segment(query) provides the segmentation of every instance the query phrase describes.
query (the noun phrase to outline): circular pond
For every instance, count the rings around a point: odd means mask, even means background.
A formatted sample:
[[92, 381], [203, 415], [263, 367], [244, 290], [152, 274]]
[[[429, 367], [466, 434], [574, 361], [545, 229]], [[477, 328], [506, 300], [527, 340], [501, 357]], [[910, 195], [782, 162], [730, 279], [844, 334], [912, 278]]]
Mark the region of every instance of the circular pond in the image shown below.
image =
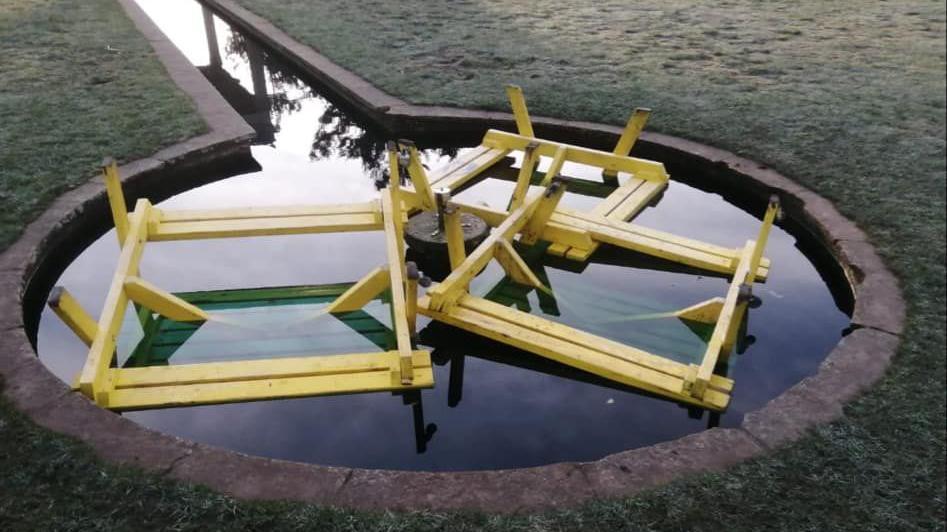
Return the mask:
[[[256, 455], [329, 465], [410, 470], [469, 470], [525, 467], [556, 462], [594, 460], [612, 453], [669, 440], [713, 426], [738, 426], [744, 413], [758, 408], [816, 370], [848, 326], [841, 277], [818, 270], [819, 247], [802, 231], [791, 233], [776, 227], [765, 253], [774, 263], [769, 279], [755, 290], [763, 305], [750, 311], [746, 332], [725, 373], [737, 383], [731, 403], [723, 415], [696, 411], [604, 381], [593, 376], [422, 318], [419, 322], [421, 348], [432, 349], [436, 387], [404, 398], [381, 393], [152, 410], [122, 414], [141, 424], [171, 434]], [[160, 202], [166, 208], [208, 208], [364, 201], [378, 197], [385, 137], [365, 129], [289, 70], [213, 16], [208, 30], [198, 4], [182, 2], [166, 32], [258, 131], [260, 144], [252, 148], [261, 169], [198, 187]], [[727, 278], [683, 270], [605, 245], [585, 265], [541, 255], [530, 264], [552, 289], [552, 295], [520, 294], [503, 287], [503, 270], [492, 264], [476, 278], [470, 290], [517, 308], [684, 362], [698, 362], [706, 345], [706, 331], [693, 330], [676, 318], [644, 319], [726, 293]], [[141, 263], [142, 275], [165, 290], [176, 292], [353, 282], [386, 260], [380, 232], [150, 243]], [[267, 324], [295, 320], [312, 309], [289, 305], [242, 316], [257, 326], [215, 330], [212, 343], [199, 335], [184, 338], [165, 352], [166, 364], [263, 358], [267, 352], [321, 354], [382, 350], [376, 338], [348, 322], [325, 320], [295, 331], [291, 342], [276, 347], [261, 345]], [[674, 161], [666, 161], [674, 179], [655, 207], [644, 210], [634, 223], [734, 248], [757, 235], [760, 212], [748, 213], [719, 195], [694, 188], [701, 175], [674, 174]], [[117, 238], [112, 230], [84, 250], [54, 282], [64, 286], [95, 316], [101, 310], [118, 255]], [[47, 308], [38, 321], [37, 348], [41, 360], [61, 379], [71, 382], [86, 358], [87, 347]], [[514, 184], [508, 180], [520, 161], [507, 158], [458, 196], [465, 201], [504, 208]], [[423, 151], [427, 166], [441, 166], [467, 149], [449, 144]], [[389, 326], [388, 307], [376, 301], [365, 308], [365, 321]], [[601, 198], [569, 192], [562, 204], [585, 209]], [[568, 164], [562, 173], [592, 182], [602, 181], [589, 168]], [[123, 333], [119, 354], [133, 351], [138, 339], [133, 332]], [[168, 13], [142, 2], [159, 24]]]

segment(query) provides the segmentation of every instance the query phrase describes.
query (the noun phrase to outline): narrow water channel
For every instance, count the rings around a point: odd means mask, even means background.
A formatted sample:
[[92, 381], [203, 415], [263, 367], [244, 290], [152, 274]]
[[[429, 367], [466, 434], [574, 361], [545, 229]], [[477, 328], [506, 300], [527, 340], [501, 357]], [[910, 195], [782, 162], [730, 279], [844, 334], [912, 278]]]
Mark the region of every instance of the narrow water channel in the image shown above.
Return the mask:
[[[421, 347], [433, 349], [436, 386], [410, 401], [385, 393], [156, 410], [123, 414], [140, 424], [175, 435], [256, 455], [332, 465], [415, 470], [468, 470], [523, 467], [562, 461], [594, 460], [611, 453], [665, 441], [714, 426], [737, 426], [745, 412], [758, 408], [815, 370], [850, 322], [812, 261], [800, 250], [796, 236], [775, 227], [766, 253], [773, 261], [772, 277], [756, 291], [763, 304], [750, 312], [746, 340], [730, 359], [729, 375], [737, 382], [730, 409], [721, 416], [691, 411], [671, 402], [637, 393], [543, 359], [422, 319]], [[363, 201], [376, 198], [382, 180], [385, 135], [351, 115], [270, 52], [191, 0], [139, 0], [139, 4], [258, 132], [252, 154], [262, 169], [195, 188], [159, 203], [167, 208], [207, 208]], [[556, 294], [555, 302], [540, 300], [534, 292], [518, 303], [524, 310], [683, 361], [697, 361], [705, 341], [677, 320], [636, 320], [640, 314], [675, 310], [727, 292], [728, 279], [668, 269], [629, 252], [603, 247], [584, 268], [547, 257], [538, 265]], [[141, 265], [143, 277], [172, 292], [237, 288], [351, 282], [386, 260], [380, 233], [341, 234], [151, 243]], [[674, 179], [656, 207], [645, 209], [635, 223], [735, 248], [756, 235], [760, 220], [723, 199]], [[119, 252], [114, 230], [102, 235], [62, 272], [57, 283], [67, 287], [88, 310], [99, 314]], [[70, 382], [84, 363], [87, 348], [47, 309], [38, 323], [37, 346], [41, 360], [59, 377]], [[371, 347], [355, 334], [329, 325], [304, 336], [298, 349], [312, 353]], [[503, 208], [514, 184], [497, 176], [519, 164], [516, 160], [506, 162], [459, 197]], [[432, 168], [445, 164], [467, 148], [449, 140], [424, 151], [425, 164]], [[499, 267], [491, 266], [477, 278], [471, 290], [484, 295], [504, 277]], [[210, 360], [200, 348], [181, 348], [170, 363]], [[600, 199], [569, 193], [563, 202], [584, 209]], [[385, 307], [377, 303], [366, 311], [381, 323], [389, 323]], [[565, 174], [599, 180], [584, 167], [565, 167]], [[247, 346], [252, 338], [230, 338]]]

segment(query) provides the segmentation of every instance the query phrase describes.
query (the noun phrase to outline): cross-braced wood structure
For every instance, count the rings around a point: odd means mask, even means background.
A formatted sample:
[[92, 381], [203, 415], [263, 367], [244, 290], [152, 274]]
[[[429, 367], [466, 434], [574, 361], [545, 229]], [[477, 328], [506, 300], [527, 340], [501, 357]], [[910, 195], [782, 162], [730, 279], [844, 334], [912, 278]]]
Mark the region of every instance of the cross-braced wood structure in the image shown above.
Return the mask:
[[[661, 163], [628, 156], [650, 113], [636, 108], [612, 153], [536, 138], [520, 88], [507, 87], [519, 133], [489, 130], [478, 147], [428, 175], [413, 144], [406, 140], [388, 144], [390, 182], [377, 201], [362, 203], [189, 211], [161, 210], [142, 198], [128, 213], [114, 161], [105, 161], [103, 171], [121, 252], [101, 316], [94, 320], [64, 288], [56, 287], [49, 304], [90, 350], [76, 382], [77, 389], [100, 405], [114, 411], [321, 395], [386, 391], [403, 392], [434, 386], [430, 354], [414, 346], [418, 314], [640, 390], [695, 407], [719, 411], [727, 407], [735, 383], [714, 370], [732, 351], [752, 296], [753, 283], [768, 276], [770, 263], [762, 254], [780, 205], [771, 199], [757, 238], [734, 250], [639, 226], [630, 221], [666, 188], [669, 177]], [[714, 326], [699, 364], [685, 364], [470, 294], [470, 282], [495, 258], [510, 282], [544, 292], [550, 290], [517, 251], [542, 243], [547, 253], [575, 261], [587, 261], [600, 245], [607, 244], [733, 278], [726, 294], [668, 314], [675, 318]], [[142, 278], [138, 267], [147, 243], [155, 241], [382, 230], [388, 259], [352, 284], [171, 294]], [[171, 354], [194, 335], [216, 323], [230, 324], [226, 309], [304, 302], [317, 308], [308, 319], [333, 316], [372, 341], [379, 351], [181, 364], [168, 364]], [[406, 263], [403, 233], [407, 214], [436, 210], [445, 232], [451, 271], [446, 278], [422, 291], [418, 286], [427, 284], [413, 263]], [[451, 200], [449, 196], [516, 151], [523, 157], [506, 211]], [[560, 174], [567, 161], [597, 167], [612, 190], [590, 211], [576, 211], [559, 205], [567, 189], [583, 184]], [[129, 308], [133, 308], [144, 336], [130, 356], [118, 363], [117, 341]], [[479, 215], [493, 230], [469, 255], [465, 250], [460, 213]], [[367, 304], [380, 299], [390, 307], [390, 329], [362, 311]], [[545, 172], [536, 171], [541, 157], [550, 160]]]

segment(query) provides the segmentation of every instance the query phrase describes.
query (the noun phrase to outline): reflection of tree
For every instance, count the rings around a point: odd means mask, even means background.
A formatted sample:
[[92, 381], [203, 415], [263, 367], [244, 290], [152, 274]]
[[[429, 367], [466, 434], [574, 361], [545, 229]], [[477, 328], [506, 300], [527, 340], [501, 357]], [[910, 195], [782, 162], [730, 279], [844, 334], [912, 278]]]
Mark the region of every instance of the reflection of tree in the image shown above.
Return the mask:
[[[300, 111], [302, 107], [300, 99], [306, 97], [312, 93], [311, 88], [277, 59], [269, 51], [262, 48], [242, 34], [233, 31], [224, 50], [228, 56], [237, 56], [253, 67], [252, 62], [259, 61], [264, 68], [266, 76], [272, 89], [267, 95], [271, 120], [275, 133], [280, 131], [282, 117]], [[303, 95], [299, 98], [291, 98], [288, 93], [292, 90], [302, 91]]]
[[[272, 89], [268, 95], [271, 120], [274, 125], [274, 131], [279, 132], [282, 117], [298, 112], [302, 107], [301, 100], [307, 98], [316, 99], [322, 102], [325, 110], [319, 118], [309, 157], [314, 161], [333, 158], [359, 159], [366, 173], [380, 186], [384, 186], [388, 179], [386, 145], [388, 137], [359, 124], [354, 117], [325, 99], [277, 56], [259, 46], [242, 34], [233, 31], [224, 50], [228, 56], [237, 56], [249, 63], [259, 60], [265, 67], [267, 78]], [[422, 150], [422, 159], [440, 156], [454, 158], [457, 153], [457, 148], [448, 147]], [[288, 93], [298, 91], [302, 94], [294, 100]]]
[[[331, 158], [360, 159], [364, 170], [380, 187], [385, 185], [389, 178], [386, 145], [389, 139], [361, 126], [353, 118], [338, 107], [326, 101], [325, 110], [319, 119], [319, 124], [314, 137], [310, 154], [311, 160], [317, 160]], [[432, 157], [455, 157], [458, 151], [456, 147], [427, 148], [421, 152], [422, 160]], [[402, 179], [407, 177], [403, 174]]]

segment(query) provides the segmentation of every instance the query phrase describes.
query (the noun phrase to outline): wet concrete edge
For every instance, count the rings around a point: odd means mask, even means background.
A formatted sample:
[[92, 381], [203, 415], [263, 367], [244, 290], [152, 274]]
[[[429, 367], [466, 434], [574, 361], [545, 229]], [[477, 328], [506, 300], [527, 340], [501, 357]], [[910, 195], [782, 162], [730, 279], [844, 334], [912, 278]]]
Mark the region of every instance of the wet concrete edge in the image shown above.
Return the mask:
[[[856, 297], [852, 333], [843, 338], [817, 371], [757, 411], [748, 413], [740, 429], [714, 429], [645, 448], [617, 453], [590, 463], [565, 463], [515, 470], [434, 473], [374, 470], [328, 467], [255, 457], [155, 432], [100, 408], [70, 390], [40, 364], [27, 339], [21, 314], [21, 295], [42, 256], [92, 201], [103, 201], [104, 189], [95, 179], [59, 197], [0, 258], [0, 371], [6, 384], [4, 394], [38, 424], [86, 441], [102, 459], [205, 485], [229, 495], [250, 499], [286, 499], [362, 509], [465, 509], [511, 512], [575, 506], [591, 498], [627, 496], [693, 474], [720, 470], [799, 439], [817, 425], [841, 417], [845, 403], [864, 391], [883, 375], [897, 349], [905, 321], [905, 306], [898, 283], [859, 228], [839, 213], [830, 202], [775, 171], [728, 152], [668, 135], [645, 133], [640, 142], [650, 156], [695, 158], [732, 171], [739, 184], [761, 197], [778, 192], [793, 216], [801, 218], [830, 248], [843, 267]], [[229, 0], [202, 0], [223, 17], [276, 50], [361, 111], [392, 130], [436, 131], [481, 130], [490, 127], [512, 127], [511, 114], [411, 105], [381, 91]], [[191, 96], [212, 131], [121, 167], [126, 182], [151, 183], [184, 167], [246, 151], [252, 131], [131, 0], [117, 0], [150, 42], [176, 83]], [[536, 128], [543, 136], [593, 139], [616, 138], [621, 129], [607, 125], [534, 117]]]

